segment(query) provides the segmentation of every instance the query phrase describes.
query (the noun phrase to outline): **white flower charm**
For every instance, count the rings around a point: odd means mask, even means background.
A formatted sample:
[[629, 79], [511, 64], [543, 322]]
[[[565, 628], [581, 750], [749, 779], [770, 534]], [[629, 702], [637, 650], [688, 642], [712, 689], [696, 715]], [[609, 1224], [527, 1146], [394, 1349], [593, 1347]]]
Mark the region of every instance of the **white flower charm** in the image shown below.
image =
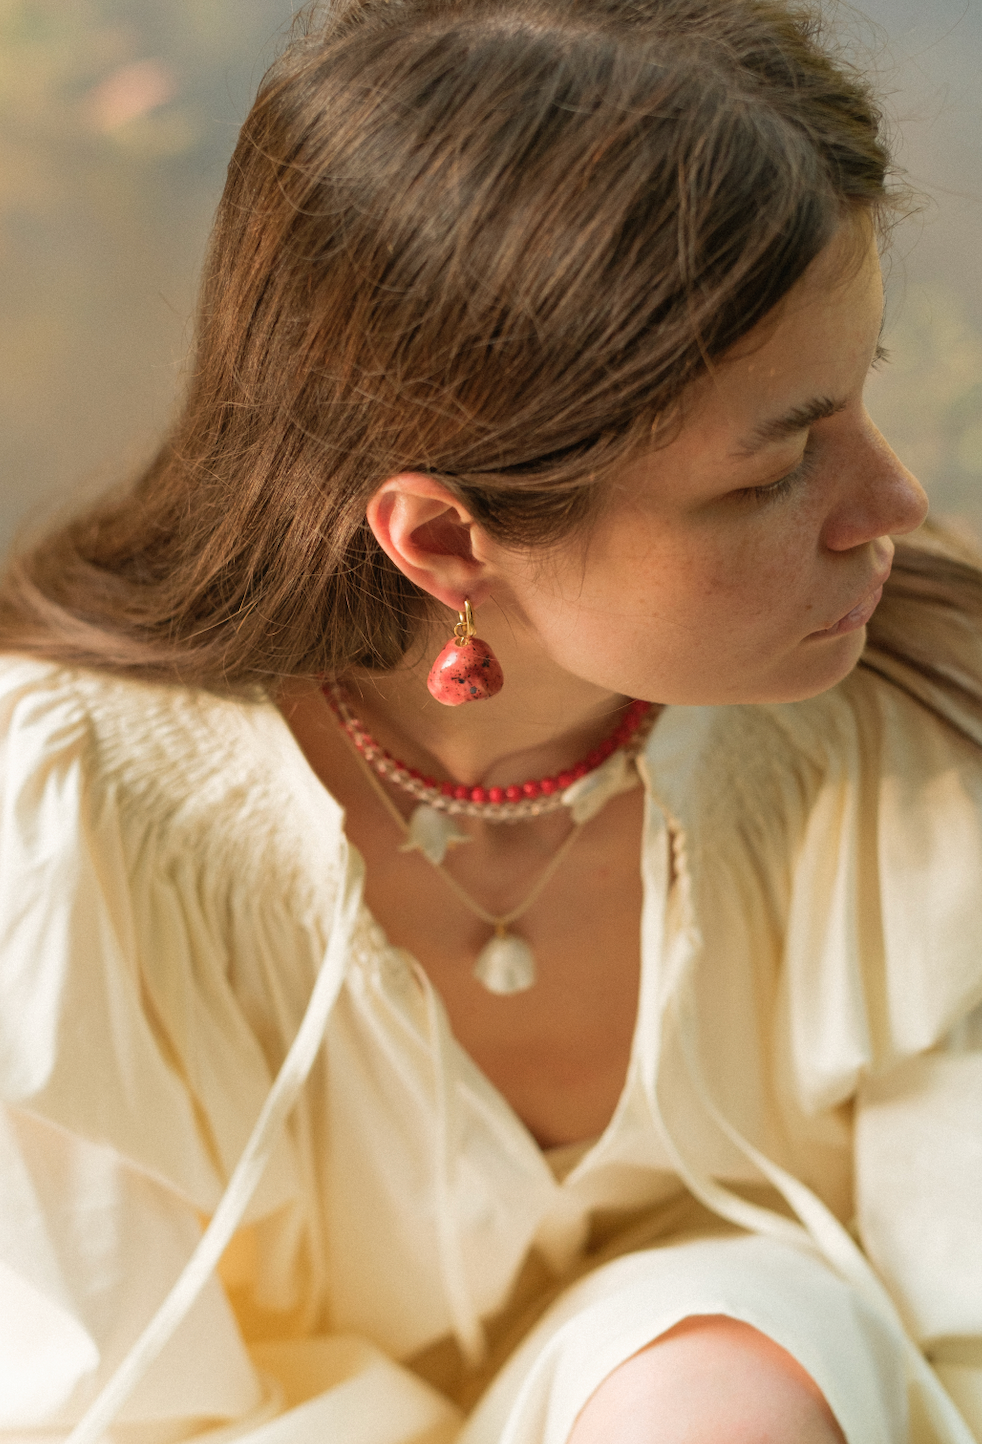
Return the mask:
[[477, 958], [473, 970], [474, 977], [491, 993], [503, 995], [524, 991], [532, 987], [536, 980], [536, 967], [534, 955], [526, 942], [515, 935], [505, 932], [502, 927], [482, 949]]
[[634, 789], [641, 782], [633, 757], [620, 750], [615, 752], [599, 767], [571, 784], [562, 794], [562, 803], [570, 809], [574, 822], [585, 823], [598, 813], [612, 797]]
[[424, 803], [414, 809], [409, 822], [409, 829], [406, 841], [399, 848], [399, 852], [421, 851], [432, 864], [438, 866], [443, 863], [448, 848], [473, 840], [470, 835], [459, 830], [452, 816], [439, 812]]

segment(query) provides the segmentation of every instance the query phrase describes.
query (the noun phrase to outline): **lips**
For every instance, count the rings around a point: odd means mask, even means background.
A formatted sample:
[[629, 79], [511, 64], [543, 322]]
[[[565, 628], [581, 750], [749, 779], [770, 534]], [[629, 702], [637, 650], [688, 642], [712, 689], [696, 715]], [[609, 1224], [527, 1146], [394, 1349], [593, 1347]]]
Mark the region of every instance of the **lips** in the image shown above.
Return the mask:
[[882, 597], [886, 576], [884, 576], [872, 591], [867, 593], [861, 601], [830, 627], [808, 634], [813, 638], [828, 638], [846, 634], [865, 626], [871, 618]]

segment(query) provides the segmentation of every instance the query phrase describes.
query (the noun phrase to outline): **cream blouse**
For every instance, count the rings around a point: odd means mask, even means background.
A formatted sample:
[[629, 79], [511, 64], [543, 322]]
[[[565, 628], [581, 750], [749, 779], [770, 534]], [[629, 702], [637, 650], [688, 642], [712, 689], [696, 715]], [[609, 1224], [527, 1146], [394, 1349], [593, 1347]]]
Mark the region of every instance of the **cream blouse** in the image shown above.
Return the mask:
[[[982, 1438], [982, 753], [903, 690], [925, 686], [895, 667], [897, 686], [862, 669], [821, 697], [795, 705], [666, 709], [647, 744], [642, 987], [627, 1082], [610, 1125], [568, 1170], [552, 1166], [514, 1112], [454, 1039], [439, 998], [412, 957], [391, 946], [358, 899], [363, 864], [344, 838], [342, 811], [315, 777], [276, 708], [7, 657], [0, 665], [0, 1370], [0, 1440], [62, 1436], [110, 1376], [181, 1270], [220, 1196], [300, 1023], [329, 943], [343, 970], [322, 1050], [220, 1267], [118, 1416], [141, 1443], [165, 1444], [222, 1421], [261, 1421], [271, 1410], [260, 1362], [292, 1353], [293, 1388], [311, 1339], [351, 1334], [398, 1362], [453, 1334], [468, 1358], [481, 1356], [483, 1322], [504, 1307], [533, 1248], [557, 1277], [577, 1264], [598, 1215], [674, 1206], [685, 1187], [733, 1223], [778, 1234], [794, 1230], [917, 1340]], [[924, 1440], [969, 1439], [950, 1426], [916, 1357], [909, 1367], [932, 1420]], [[761, 1183], [783, 1192], [811, 1232], [743, 1200]]]

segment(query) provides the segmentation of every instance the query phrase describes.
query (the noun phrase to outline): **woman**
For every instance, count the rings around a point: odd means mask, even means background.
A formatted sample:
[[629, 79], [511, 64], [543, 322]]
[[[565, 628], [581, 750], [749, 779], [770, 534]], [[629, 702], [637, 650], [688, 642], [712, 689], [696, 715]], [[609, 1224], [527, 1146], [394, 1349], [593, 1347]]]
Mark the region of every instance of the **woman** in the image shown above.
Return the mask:
[[194, 364], [182, 417], [145, 477], [13, 563], [3, 592], [5, 1173], [10, 1191], [4, 1427], [95, 1441], [111, 1423], [144, 1439], [403, 1441], [967, 1441], [982, 1436], [978, 1141], [982, 736], [979, 572], [923, 532], [924, 494], [870, 423], [861, 398], [883, 319], [877, 245], [893, 204], [875, 105], [805, 16], [763, 0], [346, 0], [294, 42], [266, 79], [234, 155], [207, 268]]

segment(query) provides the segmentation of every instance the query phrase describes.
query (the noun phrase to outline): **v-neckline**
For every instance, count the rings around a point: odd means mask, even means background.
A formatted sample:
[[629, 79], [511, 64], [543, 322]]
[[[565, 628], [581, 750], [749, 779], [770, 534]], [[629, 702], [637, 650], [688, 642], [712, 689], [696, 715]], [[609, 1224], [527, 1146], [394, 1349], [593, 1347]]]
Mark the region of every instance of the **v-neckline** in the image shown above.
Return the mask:
[[[627, 1067], [617, 1102], [605, 1126], [591, 1139], [543, 1146], [517, 1111], [456, 1036], [442, 996], [417, 958], [407, 949], [393, 944], [363, 898], [360, 919], [377, 949], [406, 968], [422, 990], [429, 990], [448, 1046], [462, 1077], [468, 1078], [525, 1156], [534, 1162], [535, 1170], [558, 1190], [573, 1184], [602, 1157], [618, 1134], [625, 1113], [631, 1108], [636, 1088], [642, 1041], [641, 1032], [648, 1010], [645, 1005], [657, 983], [655, 973], [659, 962], [644, 945], [644, 927], [642, 922], [637, 1000]], [[660, 907], [667, 907], [671, 873], [668, 861], [669, 829], [662, 809], [646, 786], [645, 806], [646, 812], [641, 847], [650, 846], [648, 809], [656, 810], [667, 858]], [[549, 1161], [552, 1153], [582, 1147], [583, 1153], [559, 1180]], [[348, 842], [349, 848], [364, 867], [364, 860], [354, 843]], [[644, 891], [642, 903], [642, 920], [651, 901]], [[643, 887], [648, 883], [642, 868]]]
[[[547, 1158], [549, 1147], [541, 1145], [523, 1119], [455, 1035], [442, 996], [417, 958], [409, 950], [391, 943], [386, 931], [362, 897], [361, 915], [379, 946], [388, 956], [400, 958], [433, 994], [450, 1048], [456, 1055], [465, 1075], [469, 1073], [499, 1118], [510, 1125], [509, 1131], [523, 1142], [523, 1151], [535, 1160], [536, 1168], [557, 1188], [573, 1183], [604, 1154], [617, 1133], [624, 1115], [631, 1106], [641, 1056], [641, 1030], [653, 990], [657, 988], [656, 970], [658, 961], [645, 946], [645, 920], [649, 906], [647, 869], [642, 866], [642, 895], [639, 978], [630, 1049], [624, 1080], [611, 1116], [570, 1172], [557, 1184]], [[648, 764], [639, 768], [645, 797], [645, 817], [641, 841], [641, 862], [650, 843], [649, 832], [652, 809], [658, 816], [664, 845], [669, 843], [668, 819], [646, 778], [658, 741], [674, 731], [668, 717], [680, 709], [664, 705], [638, 759]], [[333, 807], [337, 825], [355, 862], [368, 874], [363, 854], [345, 833], [346, 811], [311, 764], [287, 720], [274, 702], [269, 703], [286, 735], [296, 763], [315, 782], [323, 799]], [[671, 881], [670, 864], [665, 869], [660, 907], [666, 909]], [[555, 1146], [562, 1148], [577, 1146], [581, 1140]]]

